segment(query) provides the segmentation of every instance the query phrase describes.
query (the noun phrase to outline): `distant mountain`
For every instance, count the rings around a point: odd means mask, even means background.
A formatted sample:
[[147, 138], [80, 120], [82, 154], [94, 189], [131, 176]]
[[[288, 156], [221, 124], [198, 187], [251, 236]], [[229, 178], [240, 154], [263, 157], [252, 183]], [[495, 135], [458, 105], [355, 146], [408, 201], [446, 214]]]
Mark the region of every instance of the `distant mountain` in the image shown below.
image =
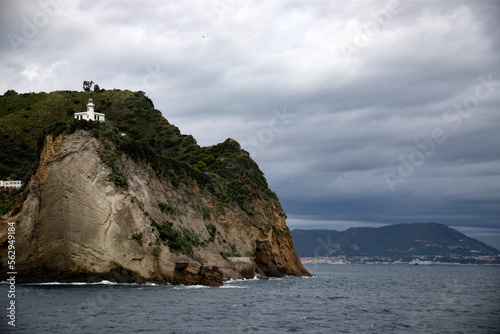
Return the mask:
[[351, 228], [345, 231], [327, 230], [311, 230], [295, 229], [291, 233], [297, 254], [301, 257], [322, 257], [343, 255], [354, 256], [398, 256], [427, 255], [440, 255], [445, 256], [450, 254], [467, 255], [492, 255], [499, 254], [500, 251], [445, 225], [436, 223], [415, 223], [411, 224], [403, 224], [389, 225], [377, 228], [369, 227], [363, 227]]

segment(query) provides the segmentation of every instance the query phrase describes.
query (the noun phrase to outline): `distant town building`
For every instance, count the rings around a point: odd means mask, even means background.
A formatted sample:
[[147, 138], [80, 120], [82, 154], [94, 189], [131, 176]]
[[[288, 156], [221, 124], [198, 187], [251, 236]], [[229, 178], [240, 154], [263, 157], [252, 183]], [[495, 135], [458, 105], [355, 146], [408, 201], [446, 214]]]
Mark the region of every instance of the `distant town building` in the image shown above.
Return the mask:
[[18, 189], [22, 187], [23, 182], [19, 180], [5, 180], [7, 181], [0, 180], [0, 187], [5, 189], [6, 188], [16, 188]]
[[87, 106], [87, 110], [86, 112], [82, 112], [74, 113], [74, 118], [80, 120], [89, 120], [100, 121], [104, 122], [105, 120], [105, 114], [96, 112], [94, 110], [95, 105], [94, 104], [92, 99], [89, 99]]

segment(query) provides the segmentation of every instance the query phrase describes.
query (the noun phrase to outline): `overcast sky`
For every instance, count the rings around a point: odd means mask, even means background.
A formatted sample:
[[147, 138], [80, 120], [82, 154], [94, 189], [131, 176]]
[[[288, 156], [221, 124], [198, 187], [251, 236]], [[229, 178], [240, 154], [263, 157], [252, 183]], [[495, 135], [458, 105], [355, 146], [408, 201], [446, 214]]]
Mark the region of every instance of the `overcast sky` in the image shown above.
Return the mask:
[[341, 230], [355, 226], [378, 226], [390, 223], [439, 221], [500, 249], [500, 1], [283, 1], [222, 0], [218, 1], [82, 1], [43, 0], [38, 1], [0, 0], [0, 94], [11, 88], [19, 92], [66, 90], [82, 90], [82, 80], [92, 80], [105, 89], [144, 90], [165, 117], [185, 134], [192, 134], [202, 146], [214, 145], [230, 137], [240, 142], [264, 171], [271, 188], [277, 193], [287, 214], [289, 228], [328, 228]]

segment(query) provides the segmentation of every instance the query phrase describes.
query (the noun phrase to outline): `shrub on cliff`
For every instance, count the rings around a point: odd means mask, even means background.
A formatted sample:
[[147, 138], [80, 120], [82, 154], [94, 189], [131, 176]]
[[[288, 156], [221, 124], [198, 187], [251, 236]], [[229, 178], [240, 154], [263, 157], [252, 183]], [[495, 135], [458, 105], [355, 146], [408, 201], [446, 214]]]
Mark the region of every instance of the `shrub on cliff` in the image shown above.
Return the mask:
[[210, 235], [210, 238], [207, 240], [210, 242], [214, 241], [217, 230], [215, 225], [211, 223], [206, 226], [208, 231]]
[[144, 245], [142, 240], [143, 234], [141, 233], [136, 233], [132, 235], [132, 239], [137, 241], [140, 246]]
[[128, 189], [128, 182], [126, 177], [118, 168], [114, 168], [109, 176], [109, 180], [112, 182], [114, 182], [116, 186], [121, 187], [125, 189]]
[[201, 243], [197, 234], [185, 228], [180, 231], [174, 228], [172, 222], [166, 221], [160, 224], [153, 220], [152, 225], [156, 228], [159, 233], [159, 240], [163, 243], [169, 246], [169, 248], [176, 250], [180, 250], [189, 256], [193, 256], [193, 247], [197, 247], [201, 245]]

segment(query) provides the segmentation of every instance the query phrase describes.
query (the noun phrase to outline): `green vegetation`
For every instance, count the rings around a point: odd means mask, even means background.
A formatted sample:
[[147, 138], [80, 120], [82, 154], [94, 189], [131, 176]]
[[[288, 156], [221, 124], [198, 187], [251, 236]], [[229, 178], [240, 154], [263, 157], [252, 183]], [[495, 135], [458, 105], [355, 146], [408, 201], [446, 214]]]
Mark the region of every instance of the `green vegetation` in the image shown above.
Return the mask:
[[228, 260], [229, 257], [241, 257], [240, 253], [237, 252], [237, 249], [235, 244], [229, 243], [229, 245], [231, 248], [231, 252], [219, 252], [219, 253], [224, 259]]
[[284, 236], [290, 236], [290, 232], [288, 231], [284, 231], [279, 228], [275, 225], [272, 225], [272, 227], [274, 234], [278, 236], [281, 240], [283, 237]]
[[183, 252], [189, 256], [193, 256], [193, 247], [197, 247], [201, 245], [201, 243], [198, 235], [192, 231], [184, 228], [180, 231], [173, 228], [173, 223], [166, 221], [160, 224], [153, 220], [151, 225], [156, 228], [159, 233], [159, 240], [164, 244], [168, 245], [172, 249], [179, 250]]
[[25, 185], [20, 189], [0, 189], [0, 213], [1, 215], [5, 214], [10, 211], [15, 204], [20, 200], [22, 199], [23, 195], [23, 191], [25, 187]]
[[14, 95], [18, 94], [15, 90], [9, 89], [11, 90], [8, 90], [3, 94], [7, 96], [8, 95]]
[[209, 186], [211, 191], [224, 203], [237, 203], [248, 215], [252, 214], [247, 208], [245, 203], [253, 199], [260, 198], [262, 193], [266, 194], [270, 197], [274, 197], [268, 186], [263, 174], [255, 163], [245, 151], [242, 151], [238, 143], [228, 138], [225, 142], [205, 149], [202, 161], [209, 161], [204, 159], [208, 159], [213, 162], [207, 165], [207, 170], [214, 173]]
[[211, 215], [210, 213], [210, 209], [206, 207], [202, 207], [203, 220], [204, 219], [210, 219]]
[[170, 200], [168, 200], [168, 203], [160, 202], [158, 202], [158, 206], [159, 206], [162, 213], [174, 214], [178, 213], [178, 211], [172, 204]]
[[210, 236], [208, 240], [209, 242], [213, 242], [215, 238], [217, 231], [216, 227], [215, 225], [210, 223], [206, 226], [207, 228], [208, 233], [209, 231]]
[[109, 176], [109, 181], [116, 183], [114, 184], [116, 185], [123, 188], [128, 189], [128, 182], [125, 175], [119, 170], [120, 169], [115, 168]]
[[207, 154], [207, 150], [206, 148], [202, 148], [200, 151], [198, 158], [198, 162], [193, 166], [201, 170], [206, 170], [208, 166], [210, 166], [215, 160], [214, 156], [210, 155]]
[[56, 123], [65, 123], [73, 119], [73, 112], [84, 111], [89, 98], [93, 98], [97, 111], [106, 114], [107, 124], [117, 129], [117, 133], [126, 133], [127, 137], [153, 144], [154, 148], [165, 156], [175, 157], [181, 160], [195, 160], [198, 152], [185, 152], [196, 146], [192, 138], [188, 144], [181, 145], [190, 136], [182, 136], [177, 128], [166, 121], [158, 110], [154, 109], [152, 102], [143, 92], [135, 92], [116, 90], [108, 90], [97, 92], [83, 92], [61, 91], [49, 93], [12, 94], [0, 96], [0, 179], [5, 179], [14, 171], [18, 177], [24, 179], [29, 172], [36, 159], [38, 138], [44, 133], [44, 129], [52, 127]]
[[227, 252], [219, 252], [219, 253], [224, 259], [228, 260], [229, 257], [241, 257], [241, 255], [240, 254], [235, 252], [231, 253]]
[[119, 153], [117, 150], [109, 149], [105, 149], [100, 155], [102, 160], [108, 167], [112, 168], [112, 172], [108, 176], [109, 181], [114, 182], [118, 186], [123, 188], [128, 189], [128, 182], [126, 177], [115, 164], [117, 158]]
[[[94, 92], [57, 91], [52, 93], [6, 94], [0, 97], [0, 180], [13, 176], [27, 183], [31, 177], [32, 168], [36, 161], [37, 153], [43, 142], [42, 137], [48, 134], [57, 135], [71, 133], [79, 129], [87, 130], [95, 137], [103, 140], [107, 148], [100, 154], [104, 162], [112, 169], [108, 179], [120, 187], [127, 188], [128, 184], [124, 171], [120, 169], [118, 159], [124, 154], [138, 163], [152, 168], [159, 177], [169, 181], [175, 188], [185, 185], [185, 190], [195, 185], [205, 192], [215, 195], [220, 202], [216, 207], [219, 213], [224, 213], [225, 207], [237, 205], [250, 216], [254, 215], [250, 202], [258, 198], [274, 202], [279, 207], [276, 195], [269, 189], [263, 174], [255, 163], [236, 141], [229, 139], [222, 143], [211, 147], [200, 148], [192, 136], [181, 134], [178, 128], [170, 124], [154, 106], [144, 92], [136, 92], [117, 90], [103, 90], [94, 86]], [[93, 99], [97, 111], [106, 114], [106, 123], [78, 120], [74, 120], [73, 112], [84, 111], [89, 98]], [[176, 213], [169, 202], [159, 206], [166, 213]], [[2, 210], [9, 210], [14, 204], [9, 200], [7, 205], [3, 205]], [[202, 209], [204, 218], [209, 219], [209, 213]]]
[[144, 245], [142, 240], [143, 234], [141, 233], [136, 233], [132, 235], [132, 239], [137, 241], [140, 246]]

